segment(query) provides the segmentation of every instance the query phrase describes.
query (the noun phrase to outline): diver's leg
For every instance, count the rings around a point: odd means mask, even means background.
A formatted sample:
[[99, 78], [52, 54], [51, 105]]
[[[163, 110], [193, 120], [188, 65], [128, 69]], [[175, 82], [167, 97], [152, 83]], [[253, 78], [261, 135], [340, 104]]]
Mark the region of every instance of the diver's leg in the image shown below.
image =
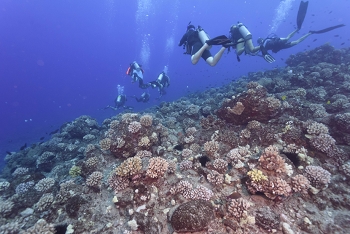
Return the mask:
[[245, 44], [247, 44], [244, 46], [248, 48], [249, 52], [254, 53], [255, 53], [260, 50], [260, 46], [254, 47], [252, 40], [253, 39], [248, 39], [250, 40], [247, 40]]
[[238, 56], [242, 54], [245, 50], [245, 43], [243, 38], [239, 39], [237, 42], [238, 44], [236, 46], [236, 53]]
[[308, 33], [306, 34], [297, 40], [296, 41], [292, 41], [291, 44], [293, 46], [298, 44], [304, 40], [313, 33]]
[[211, 57], [213, 56], [207, 58], [206, 61], [210, 66], [215, 66], [221, 58], [226, 48], [224, 47], [222, 47], [217, 54], [216, 53], [214, 57]]
[[196, 53], [191, 56], [191, 61], [193, 65], [197, 64], [203, 53], [209, 46], [209, 45], [205, 43]]
[[287, 41], [292, 37], [296, 34], [295, 33], [299, 31], [299, 29], [297, 29], [295, 30], [289, 34], [286, 38], [281, 38], [281, 40], [287, 40]]

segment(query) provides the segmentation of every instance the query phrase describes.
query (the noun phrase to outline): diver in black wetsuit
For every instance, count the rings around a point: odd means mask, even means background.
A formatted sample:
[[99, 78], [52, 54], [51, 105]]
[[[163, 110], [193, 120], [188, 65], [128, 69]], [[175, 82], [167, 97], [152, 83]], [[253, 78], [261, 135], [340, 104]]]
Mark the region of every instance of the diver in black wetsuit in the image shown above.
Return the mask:
[[308, 37], [313, 34], [319, 34], [327, 32], [346, 25], [342, 24], [323, 29], [323, 30], [314, 31], [310, 31], [306, 34], [301, 37], [297, 40], [290, 42], [289, 39], [294, 36], [296, 32], [300, 30], [306, 14], [308, 6], [308, 1], [301, 1], [299, 7], [297, 18], [297, 29], [292, 32], [285, 38], [281, 38], [274, 34], [269, 35], [266, 39], [259, 38], [257, 41], [260, 46], [260, 50], [265, 60], [270, 63], [275, 61], [274, 58], [266, 51], [270, 50], [275, 53], [279, 52], [280, 50], [290, 48], [298, 44], [303, 41]]
[[270, 50], [275, 53], [283, 49], [286, 49], [294, 46], [298, 44], [304, 40], [313, 33], [310, 32], [304, 35], [297, 40], [293, 41], [290, 42], [289, 39], [295, 35], [295, 33], [299, 31], [299, 29], [296, 29], [285, 38], [281, 38], [279, 37], [275, 34], [271, 34], [266, 38], [265, 39], [259, 38], [257, 41], [260, 46], [261, 46], [260, 50]]
[[147, 103], [148, 102], [150, 98], [150, 94], [148, 92], [144, 92], [140, 97], [141, 98], [137, 98], [135, 95], [131, 97], [134, 98], [135, 98], [136, 101], [139, 102]]
[[138, 81], [139, 82], [139, 86], [141, 89], [145, 89], [149, 87], [143, 82], [143, 73], [144, 73], [143, 69], [142, 69], [140, 64], [139, 64], [135, 61], [132, 63], [131, 63], [126, 73], [127, 75], [131, 76], [132, 80], [132, 84], [133, 83]]
[[126, 96], [125, 94], [121, 94], [117, 96], [114, 101], [115, 105], [114, 107], [109, 105], [104, 108], [104, 109], [108, 109], [109, 108], [115, 110], [117, 110], [121, 108], [128, 109], [130, 109], [130, 107], [125, 106], [125, 104], [127, 100]]
[[186, 32], [181, 39], [178, 46], [183, 46], [186, 50], [185, 54], [191, 55], [191, 60], [192, 64], [197, 64], [201, 56], [210, 66], [215, 66], [222, 56], [226, 48], [223, 46], [215, 56], [213, 57], [209, 50], [211, 45], [223, 45], [231, 41], [224, 35], [209, 40], [204, 30], [200, 26], [196, 29], [194, 25], [188, 24]]
[[166, 95], [165, 88], [166, 88], [170, 86], [170, 80], [169, 75], [168, 77], [164, 71], [158, 76], [157, 80], [153, 81], [149, 83], [152, 88], [158, 88], [158, 90], [161, 98], [165, 93]]

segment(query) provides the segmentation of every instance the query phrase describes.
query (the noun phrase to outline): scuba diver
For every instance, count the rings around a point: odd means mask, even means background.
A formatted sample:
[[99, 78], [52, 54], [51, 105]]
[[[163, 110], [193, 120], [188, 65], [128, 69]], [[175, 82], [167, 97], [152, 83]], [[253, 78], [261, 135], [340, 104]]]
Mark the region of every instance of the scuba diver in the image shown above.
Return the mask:
[[[196, 30], [195, 26], [190, 24], [191, 22], [187, 25], [187, 30], [181, 39], [178, 46], [182, 46], [186, 50], [184, 54], [188, 54], [191, 55], [191, 61], [193, 65], [197, 64], [201, 56], [210, 66], [215, 66], [221, 58], [226, 48], [224, 45], [231, 41], [224, 35], [219, 36], [212, 39], [209, 39], [206, 33], [199, 25]], [[223, 45], [223, 46], [219, 51], [213, 58], [212, 54], [209, 51], [212, 45]]]
[[125, 106], [125, 104], [127, 100], [126, 95], [124, 93], [124, 86], [117, 85], [118, 92], [118, 96], [116, 97], [114, 101], [115, 105], [114, 107], [109, 105], [104, 108], [104, 109], [108, 109], [109, 108], [114, 110], [118, 110], [120, 108], [129, 109], [133, 109], [130, 107]]
[[161, 97], [166, 94], [165, 89], [165, 88], [170, 86], [170, 79], [168, 75], [167, 77], [167, 66], [165, 66], [163, 71], [161, 72], [156, 80], [149, 83], [152, 88], [158, 88], [158, 89], [160, 96]]
[[317, 31], [310, 31], [306, 34], [301, 37], [297, 40], [289, 42], [289, 39], [294, 36], [296, 32], [300, 30], [306, 14], [308, 5], [308, 1], [305, 2], [301, 1], [299, 7], [297, 18], [297, 29], [292, 32], [285, 38], [280, 38], [275, 34], [271, 34], [265, 39], [260, 38], [256, 41], [260, 46], [260, 50], [262, 53], [263, 57], [267, 62], [271, 63], [276, 60], [266, 51], [270, 50], [275, 53], [283, 49], [286, 49], [294, 46], [305, 40], [308, 37], [313, 34], [319, 34], [327, 32], [335, 29], [346, 25], [342, 24], [334, 26]]
[[147, 85], [143, 83], [143, 73], [144, 73], [143, 69], [142, 69], [140, 64], [138, 64], [135, 60], [134, 62], [130, 64], [129, 68], [127, 70], [126, 74], [132, 77], [132, 83], [139, 81], [139, 86], [141, 89], [145, 89], [149, 87]]
[[252, 35], [247, 28], [243, 23], [238, 22], [238, 24], [230, 26], [229, 37], [232, 43], [225, 45], [227, 46], [231, 46], [236, 50], [237, 60], [240, 61], [239, 55], [240, 56], [244, 51], [246, 54], [250, 54], [254, 55], [260, 50], [260, 46], [254, 46], [252, 40]]
[[150, 94], [148, 92], [144, 92], [140, 97], [141, 98], [137, 98], [134, 94], [132, 97], [133, 99], [134, 97], [136, 101], [139, 102], [147, 103], [148, 102], [150, 98]]

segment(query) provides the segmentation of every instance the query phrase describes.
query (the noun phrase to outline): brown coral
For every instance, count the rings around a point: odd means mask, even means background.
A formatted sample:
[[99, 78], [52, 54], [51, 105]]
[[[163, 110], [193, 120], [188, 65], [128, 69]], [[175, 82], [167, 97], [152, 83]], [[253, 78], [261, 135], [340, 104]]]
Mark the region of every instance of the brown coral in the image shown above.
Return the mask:
[[242, 198], [237, 198], [239, 199], [235, 199], [231, 200], [227, 207], [229, 214], [235, 218], [238, 221], [245, 216], [246, 216], [247, 211], [250, 206], [249, 202], [246, 200]]
[[146, 126], [144, 127], [148, 127], [152, 126], [153, 121], [153, 117], [151, 115], [147, 114], [142, 116], [141, 115], [140, 121], [141, 125]]
[[264, 153], [260, 156], [259, 161], [260, 164], [262, 168], [267, 170], [276, 172], [277, 173], [285, 173], [286, 171], [285, 163], [283, 158], [279, 155], [277, 147], [273, 146], [270, 146], [265, 149]]
[[100, 141], [100, 146], [102, 150], [109, 150], [111, 145], [111, 139], [107, 138], [103, 139]]
[[297, 176], [293, 177], [291, 182], [292, 188], [294, 192], [299, 192], [303, 194], [307, 194], [307, 190], [308, 190], [310, 186], [310, 182], [305, 176], [301, 175], [295, 175]]
[[134, 134], [138, 132], [140, 131], [138, 130], [140, 130], [142, 126], [141, 123], [140, 123], [136, 121], [132, 121], [128, 126], [128, 130], [129, 132]]
[[86, 181], [86, 184], [91, 187], [100, 187], [100, 184], [103, 177], [103, 174], [101, 172], [97, 171], [94, 172], [90, 175], [89, 176]]
[[131, 176], [137, 174], [141, 170], [142, 166], [142, 162], [140, 157], [135, 157], [137, 156], [126, 159], [117, 169], [116, 167], [116, 174], [120, 176]]
[[167, 170], [169, 165], [167, 161], [164, 159], [160, 157], [155, 157], [150, 159], [146, 175], [152, 178], [158, 178], [163, 176]]

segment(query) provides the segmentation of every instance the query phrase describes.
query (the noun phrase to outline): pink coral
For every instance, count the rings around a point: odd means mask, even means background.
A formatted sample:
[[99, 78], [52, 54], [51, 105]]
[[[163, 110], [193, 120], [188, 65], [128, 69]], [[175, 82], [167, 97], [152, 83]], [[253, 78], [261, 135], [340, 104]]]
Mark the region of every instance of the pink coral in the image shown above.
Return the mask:
[[330, 182], [331, 178], [331, 174], [326, 170], [319, 166], [307, 166], [305, 169], [305, 174], [304, 172], [305, 177], [309, 180], [312, 186], [318, 189], [326, 188]]

